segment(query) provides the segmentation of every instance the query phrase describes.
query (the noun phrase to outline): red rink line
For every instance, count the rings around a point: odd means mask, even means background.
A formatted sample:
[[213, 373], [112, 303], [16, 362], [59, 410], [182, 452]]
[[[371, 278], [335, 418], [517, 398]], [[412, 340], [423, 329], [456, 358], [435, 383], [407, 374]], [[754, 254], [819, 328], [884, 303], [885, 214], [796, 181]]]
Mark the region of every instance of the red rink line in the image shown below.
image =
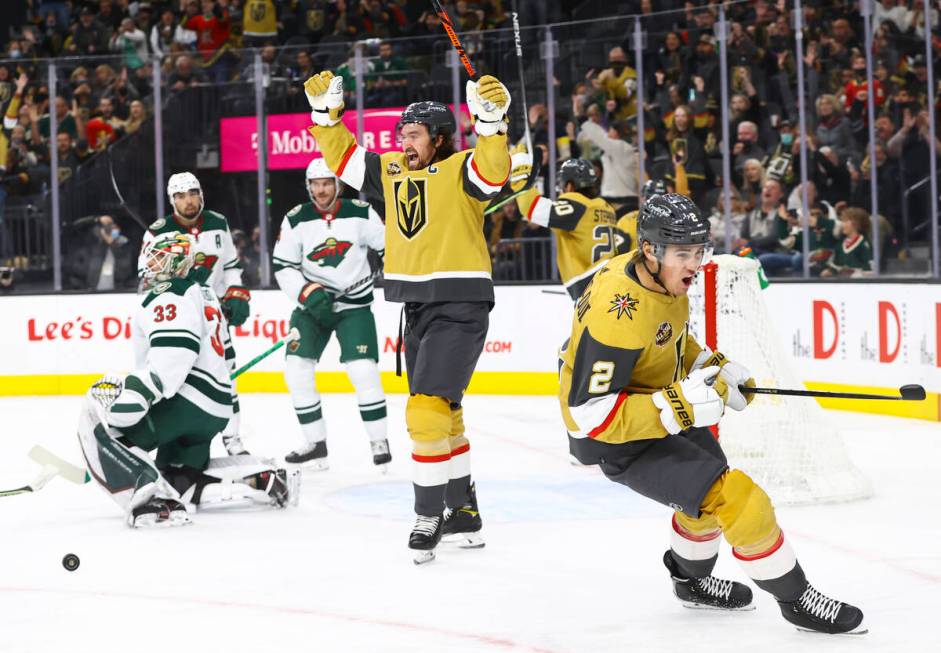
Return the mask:
[[387, 627], [417, 632], [427, 635], [436, 635], [477, 642], [489, 647], [534, 653], [560, 653], [552, 650], [528, 645], [501, 638], [445, 629], [434, 626], [354, 616], [314, 609], [251, 604], [207, 599], [198, 599], [169, 596], [142, 595], [119, 592], [84, 590], [67, 590], [0, 586], [0, 592], [10, 592], [75, 595], [89, 597], [101, 597], [120, 600], [129, 599], [133, 600], [184, 603], [222, 608], [229, 608], [266, 611], [282, 614], [304, 615], [353, 623]]

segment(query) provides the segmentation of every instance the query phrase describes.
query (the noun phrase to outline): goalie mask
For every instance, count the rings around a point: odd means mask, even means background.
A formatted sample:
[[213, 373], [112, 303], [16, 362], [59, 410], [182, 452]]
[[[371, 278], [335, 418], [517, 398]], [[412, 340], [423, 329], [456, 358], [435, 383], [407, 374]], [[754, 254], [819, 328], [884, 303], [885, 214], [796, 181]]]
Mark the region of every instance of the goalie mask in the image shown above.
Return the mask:
[[[324, 210], [331, 208], [334, 204], [341, 191], [341, 183], [333, 171], [331, 171], [324, 158], [318, 158], [311, 161], [306, 168], [305, 179], [305, 185], [308, 195], [317, 208]], [[321, 204], [315, 197], [311, 189], [311, 181], [319, 179], [333, 179], [335, 189], [332, 197], [328, 202]]]
[[[189, 172], [172, 174], [167, 183], [167, 194], [174, 212], [179, 215], [174, 197], [177, 194], [186, 194], [193, 190], [198, 191], [199, 199], [199, 208], [196, 214], [193, 218], [197, 217], [202, 211], [204, 207], [204, 198], [200, 183], [196, 176]], [[190, 216], [182, 216], [180, 217], [190, 218]]]
[[195, 248], [191, 235], [176, 233], [158, 237], [147, 246], [144, 252], [144, 267], [143, 276], [148, 287], [155, 282], [168, 281], [175, 277], [184, 277], [194, 264], [195, 256]]

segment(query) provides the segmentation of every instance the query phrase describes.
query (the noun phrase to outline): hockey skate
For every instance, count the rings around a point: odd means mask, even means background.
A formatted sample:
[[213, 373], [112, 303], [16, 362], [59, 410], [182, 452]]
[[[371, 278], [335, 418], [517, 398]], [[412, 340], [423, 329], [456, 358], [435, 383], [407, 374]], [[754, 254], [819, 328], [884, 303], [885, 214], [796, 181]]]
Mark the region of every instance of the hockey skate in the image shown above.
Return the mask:
[[862, 611], [856, 607], [825, 596], [808, 583], [802, 595], [794, 602], [778, 601], [783, 617], [799, 630], [829, 634], [863, 634], [868, 632], [868, 628], [864, 623]]
[[468, 502], [459, 508], [446, 510], [442, 530], [442, 540], [450, 544], [454, 544], [461, 548], [472, 549], [482, 548], [486, 545], [481, 536], [482, 523], [477, 504], [475, 485], [471, 483], [468, 494]]
[[409, 538], [408, 546], [416, 553], [413, 560], [416, 565], [424, 564], [435, 559], [435, 548], [441, 540], [443, 519], [442, 515], [432, 516], [418, 515]]
[[387, 438], [382, 440], [371, 441], [370, 444], [374, 465], [378, 467], [381, 473], [385, 474], [388, 470], [388, 465], [391, 461], [391, 455]]
[[305, 464], [305, 468], [321, 471], [328, 469], [327, 450], [326, 440], [322, 440], [308, 445], [290, 453], [285, 456], [285, 462], [293, 464]]
[[154, 497], [133, 509], [131, 515], [131, 526], [135, 528], [169, 527], [186, 525], [192, 523], [184, 505], [177, 500], [158, 497]]
[[676, 563], [670, 550], [666, 550], [663, 560], [665, 565], [670, 572], [673, 583], [675, 595], [685, 607], [695, 609], [705, 609], [739, 611], [752, 610], [756, 608], [752, 603], [752, 592], [749, 587], [739, 582], [720, 579], [710, 575], [702, 578], [689, 578], [684, 576]]
[[244, 482], [253, 488], [265, 492], [270, 498], [272, 506], [285, 508], [288, 504], [297, 505], [298, 500], [299, 482], [300, 474], [296, 471], [289, 472], [284, 469], [278, 469], [259, 472], [244, 478]]

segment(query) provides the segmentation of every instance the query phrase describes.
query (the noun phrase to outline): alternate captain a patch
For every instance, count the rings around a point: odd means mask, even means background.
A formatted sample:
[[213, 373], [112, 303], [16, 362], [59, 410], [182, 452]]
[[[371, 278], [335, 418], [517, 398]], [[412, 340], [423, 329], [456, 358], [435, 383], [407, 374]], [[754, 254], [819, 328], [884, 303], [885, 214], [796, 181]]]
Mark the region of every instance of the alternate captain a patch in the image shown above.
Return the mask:
[[427, 225], [428, 216], [427, 179], [414, 179], [407, 177], [403, 180], [394, 182], [393, 189], [394, 199], [398, 228], [405, 238], [411, 240]]
[[347, 253], [354, 244], [347, 241], [338, 241], [336, 238], [330, 237], [323, 243], [317, 246], [307, 255], [307, 259], [317, 264], [322, 267], [331, 267], [336, 268], [343, 260]]
[[617, 311], [616, 319], [620, 319], [625, 313], [629, 319], [633, 320], [633, 311], [638, 310], [639, 300], [631, 297], [629, 293], [621, 294], [616, 292], [614, 298], [611, 302], [611, 306], [607, 312]]

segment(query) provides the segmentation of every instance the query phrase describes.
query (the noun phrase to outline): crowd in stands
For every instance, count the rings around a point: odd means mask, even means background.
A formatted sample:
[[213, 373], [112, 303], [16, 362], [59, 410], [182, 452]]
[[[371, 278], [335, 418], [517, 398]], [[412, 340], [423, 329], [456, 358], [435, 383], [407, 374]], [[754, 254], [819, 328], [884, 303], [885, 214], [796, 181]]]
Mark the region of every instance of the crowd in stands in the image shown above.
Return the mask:
[[[870, 185], [877, 184], [881, 263], [908, 255], [908, 243], [930, 240], [928, 173], [928, 105], [939, 100], [937, 80], [928, 80], [924, 43], [926, 25], [934, 34], [936, 62], [941, 51], [937, 0], [879, 0], [874, 4], [872, 64], [876, 84], [868, 89], [859, 0], [804, 0], [804, 66], [808, 92], [806, 133], [798, 129], [795, 41], [790, 0], [733, 0], [725, 3], [728, 20], [729, 144], [723, 142], [719, 49], [715, 34], [719, 0], [615, 0], [603, 4], [614, 18], [634, 13], [644, 16], [643, 78], [638, 79], [630, 21], [613, 21], [603, 38], [610, 46], [606, 58], [576, 73], [559, 65], [555, 116], [549, 116], [542, 95], [529, 109], [530, 128], [546, 164], [556, 165], [569, 156], [594, 161], [601, 176], [601, 194], [622, 212], [635, 209], [644, 178], [663, 178], [676, 190], [686, 192], [711, 216], [717, 251], [751, 249], [771, 274], [794, 274], [802, 271], [802, 225], [810, 226], [810, 271], [821, 276], [865, 273], [872, 266], [864, 252], [870, 252]], [[159, 65], [165, 94], [174, 95], [195, 87], [254, 81], [255, 62], [241, 48], [259, 48], [265, 86], [280, 89], [276, 109], [299, 110], [306, 106], [302, 81], [324, 67], [346, 75], [349, 100], [355, 92], [351, 43], [372, 38], [364, 94], [367, 106], [399, 106], [425, 90], [412, 82], [413, 64], [445, 39], [438, 16], [422, 0], [24, 0], [5, 10], [9, 31], [0, 32], [0, 109], [4, 118], [0, 149], [0, 216], [5, 199], [40, 194], [50, 185], [50, 150], [57, 150], [59, 183], [68, 180], [86, 160], [145, 125], [152, 114], [154, 65]], [[507, 0], [461, 0], [443, 3], [463, 33], [465, 46], [481, 72], [498, 67], [485, 35], [510, 24]], [[519, 239], [546, 237], [546, 231], [529, 229], [512, 204], [488, 218], [487, 231], [495, 258], [504, 268], [520, 251]], [[557, 2], [519, 0], [520, 21], [527, 27], [572, 18], [595, 0]], [[727, 224], [722, 193], [722, 150], [728, 146], [732, 161], [732, 217]], [[802, 215], [800, 143], [807, 144], [809, 215]], [[871, 90], [875, 101], [876, 162], [870, 160], [867, 100]], [[51, 98], [42, 59], [61, 58], [56, 95]], [[0, 220], [0, 266], [15, 257]], [[555, 122], [557, 161], [547, 161], [548, 122]], [[638, 112], [643, 110], [645, 130], [637, 139]], [[48, 142], [53, 115], [57, 126], [56, 143]], [[644, 165], [641, 171], [638, 140], [642, 141]], [[252, 224], [235, 225], [252, 234]], [[247, 253], [253, 240], [243, 235]]]

